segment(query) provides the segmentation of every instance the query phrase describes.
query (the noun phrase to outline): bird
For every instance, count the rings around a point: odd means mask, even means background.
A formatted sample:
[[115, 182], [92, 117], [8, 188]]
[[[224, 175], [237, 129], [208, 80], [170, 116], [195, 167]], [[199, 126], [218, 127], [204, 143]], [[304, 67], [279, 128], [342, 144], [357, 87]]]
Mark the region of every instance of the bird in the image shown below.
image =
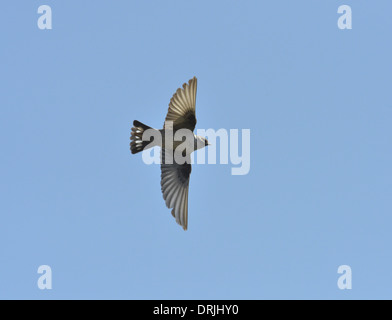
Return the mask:
[[[203, 148], [209, 145], [208, 140], [204, 137], [198, 136], [193, 133], [196, 125], [196, 108], [197, 78], [194, 77], [177, 89], [170, 101], [168, 110], [162, 130], [154, 129], [137, 120], [133, 120], [133, 127], [131, 128], [130, 149], [132, 154], [136, 154], [146, 149], [156, 146], [161, 147], [161, 189], [167, 208], [172, 209], [171, 213], [175, 220], [184, 230], [188, 230], [188, 199], [190, 175], [192, 170], [191, 159], [191, 153], [196, 150]], [[184, 131], [191, 132], [190, 139], [182, 138], [182, 141], [165, 140], [166, 134], [171, 138], [180, 130]], [[163, 139], [158, 139], [152, 138], [143, 140], [143, 134], [148, 130], [154, 134], [159, 134]], [[179, 146], [185, 141], [189, 141], [185, 149]], [[180, 158], [185, 161], [179, 161]]]

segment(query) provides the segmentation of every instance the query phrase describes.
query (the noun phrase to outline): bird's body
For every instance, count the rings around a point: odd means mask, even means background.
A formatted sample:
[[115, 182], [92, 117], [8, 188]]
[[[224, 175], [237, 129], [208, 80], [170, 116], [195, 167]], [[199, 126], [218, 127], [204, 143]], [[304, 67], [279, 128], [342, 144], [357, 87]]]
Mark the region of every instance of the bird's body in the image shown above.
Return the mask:
[[164, 199], [168, 208], [173, 208], [172, 213], [178, 223], [186, 230], [188, 225], [188, 197], [189, 181], [191, 170], [191, 153], [208, 145], [208, 141], [204, 137], [197, 136], [193, 133], [196, 123], [195, 107], [196, 101], [197, 79], [194, 77], [174, 94], [170, 102], [163, 129], [154, 129], [136, 120], [134, 121], [131, 136], [131, 152], [134, 154], [149, 148], [157, 146], [161, 147], [161, 187]]
[[175, 130], [159, 129], [161, 130], [155, 129], [153, 130], [159, 131], [159, 135], [161, 136], [161, 141], [157, 141], [157, 139], [152, 140], [143, 150], [145, 150], [154, 147], [160, 147], [165, 149], [174, 151], [181, 145], [188, 150], [192, 150], [195, 151], [204, 147], [204, 143], [205, 139], [192, 133], [185, 141], [173, 139], [175, 134]]

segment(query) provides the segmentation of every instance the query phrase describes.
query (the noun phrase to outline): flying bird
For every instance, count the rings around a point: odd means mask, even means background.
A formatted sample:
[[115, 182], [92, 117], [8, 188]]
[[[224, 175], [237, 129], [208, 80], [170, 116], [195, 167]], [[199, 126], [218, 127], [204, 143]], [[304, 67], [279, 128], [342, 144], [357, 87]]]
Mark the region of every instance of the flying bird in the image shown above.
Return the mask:
[[[167, 207], [172, 210], [171, 212], [177, 223], [187, 230], [188, 224], [188, 197], [189, 183], [191, 171], [191, 152], [209, 145], [208, 140], [193, 133], [196, 123], [196, 115], [195, 111], [197, 86], [197, 78], [195, 77], [187, 83], [184, 83], [182, 88], [179, 88], [170, 100], [169, 107], [165, 120], [163, 128], [160, 130], [154, 129], [136, 120], [133, 122], [133, 126], [131, 130], [131, 140], [130, 147], [132, 154], [135, 154], [149, 148], [156, 146], [161, 146], [161, 188]], [[175, 137], [176, 131], [185, 129], [191, 134], [190, 139], [182, 138], [182, 141], [166, 141], [165, 137]], [[152, 138], [143, 140], [143, 134], [148, 130], [153, 134], [159, 134], [163, 139], [156, 139]], [[181, 155], [185, 161], [179, 161]]]

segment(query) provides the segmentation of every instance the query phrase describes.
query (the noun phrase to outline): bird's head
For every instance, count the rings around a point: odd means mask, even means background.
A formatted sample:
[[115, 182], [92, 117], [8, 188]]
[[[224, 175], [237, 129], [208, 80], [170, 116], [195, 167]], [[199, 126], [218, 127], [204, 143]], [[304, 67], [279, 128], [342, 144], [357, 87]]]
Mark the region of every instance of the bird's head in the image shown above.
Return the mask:
[[197, 136], [196, 135], [197, 141], [196, 149], [200, 149], [205, 147], [209, 145], [210, 145], [207, 139], [203, 137]]

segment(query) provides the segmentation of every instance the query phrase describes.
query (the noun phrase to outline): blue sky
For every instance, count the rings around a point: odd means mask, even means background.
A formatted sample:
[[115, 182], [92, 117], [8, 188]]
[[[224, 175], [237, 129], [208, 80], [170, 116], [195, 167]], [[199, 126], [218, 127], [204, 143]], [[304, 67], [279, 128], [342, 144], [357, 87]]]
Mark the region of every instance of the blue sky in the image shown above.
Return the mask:
[[[391, 298], [392, 279], [391, 232], [392, 164], [391, 40], [391, 1], [115, 1], [8, 1], [2, 4], [0, 66], [0, 133], [1, 139], [0, 168], [0, 298], [59, 299], [340, 299]], [[170, 98], [177, 88], [194, 76], [198, 77], [197, 128], [251, 129], [251, 170], [247, 176], [231, 176], [231, 165], [199, 165], [192, 168], [189, 199], [189, 229], [186, 233], [174, 221], [162, 198], [159, 166], [146, 166], [139, 155], [130, 155], [129, 134], [134, 118], [157, 128], [162, 125]], [[38, 267], [46, 264], [52, 267], [54, 289], [45, 291], [37, 289]], [[339, 30], [337, 8], [343, 4], [351, 5], [353, 12], [353, 30]], [[340, 291], [337, 286], [338, 265], [351, 265], [353, 290]], [[43, 4], [51, 5], [53, 15], [53, 30], [39, 30], [37, 8]]]

